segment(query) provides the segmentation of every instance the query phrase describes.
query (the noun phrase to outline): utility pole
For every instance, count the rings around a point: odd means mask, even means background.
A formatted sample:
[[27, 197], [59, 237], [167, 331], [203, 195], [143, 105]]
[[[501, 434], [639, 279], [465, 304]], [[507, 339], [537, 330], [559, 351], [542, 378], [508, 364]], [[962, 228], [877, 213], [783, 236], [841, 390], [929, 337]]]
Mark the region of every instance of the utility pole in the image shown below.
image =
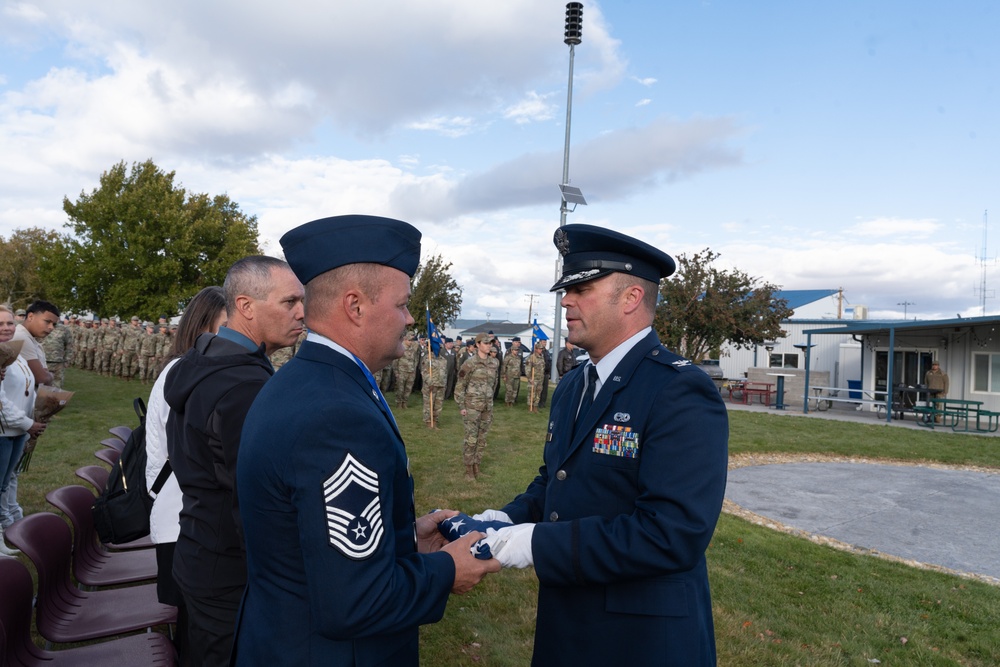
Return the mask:
[[[574, 68], [575, 46], [582, 42], [582, 26], [583, 6], [582, 2], [569, 2], [566, 6], [566, 14], [564, 42], [569, 48], [569, 70], [562, 182], [560, 186], [562, 197], [560, 212], [560, 227], [565, 225], [570, 202], [574, 202], [574, 210], [577, 203], [586, 203], [579, 189], [569, 186], [569, 169], [573, 76]], [[561, 321], [562, 315], [561, 294], [558, 290], [555, 294], [555, 315], [553, 341], [553, 353], [557, 353], [561, 346]], [[555, 282], [561, 277], [562, 257], [558, 256], [556, 261]], [[554, 382], [558, 381], [558, 368], [553, 362], [550, 380]]]
[[526, 294], [525, 296], [529, 297], [529, 304], [528, 323], [530, 324], [532, 323], [533, 303], [533, 298], [540, 296], [537, 294]]
[[916, 304], [912, 302], [904, 301], [905, 302], [900, 302], [896, 304], [904, 307], [904, 317], [903, 319], [905, 320], [907, 316], [907, 307], [910, 305], [916, 305]]

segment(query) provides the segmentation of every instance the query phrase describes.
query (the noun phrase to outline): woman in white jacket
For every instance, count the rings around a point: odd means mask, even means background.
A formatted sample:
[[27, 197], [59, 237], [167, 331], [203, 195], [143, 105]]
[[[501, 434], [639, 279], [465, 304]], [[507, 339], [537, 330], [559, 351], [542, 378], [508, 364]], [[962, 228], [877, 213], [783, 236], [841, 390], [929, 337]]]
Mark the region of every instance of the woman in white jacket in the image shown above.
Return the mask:
[[[8, 488], [16, 467], [19, 462], [29, 435], [38, 435], [45, 429], [45, 425], [33, 419], [36, 390], [34, 376], [25, 359], [20, 354], [12, 364], [0, 372], [2, 387], [0, 394], [0, 504], [13, 507], [16, 503], [16, 498], [8, 498]], [[13, 310], [7, 304], [0, 304], [0, 343], [12, 340], [16, 325]], [[13, 555], [20, 553], [15, 549], [7, 547], [3, 539], [3, 531], [15, 518], [5, 515], [0, 517], [0, 554]]]
[[[170, 410], [164, 398], [165, 381], [177, 360], [193, 347], [195, 341], [200, 334], [207, 332], [217, 333], [219, 328], [227, 322], [223, 289], [212, 285], [203, 289], [190, 301], [182, 316], [165, 365], [153, 386], [148, 400], [146, 422], [146, 447], [147, 455], [146, 478], [147, 488], [151, 488], [168, 458], [166, 426]], [[182, 494], [175, 476], [171, 474], [154, 500], [150, 518], [150, 536], [156, 547], [158, 572], [157, 585], [158, 598], [161, 603], [178, 606], [176, 646], [183, 665], [186, 659], [186, 639], [187, 617], [182, 595], [172, 577], [172, 565], [174, 549], [179, 532], [179, 516], [182, 505]]]

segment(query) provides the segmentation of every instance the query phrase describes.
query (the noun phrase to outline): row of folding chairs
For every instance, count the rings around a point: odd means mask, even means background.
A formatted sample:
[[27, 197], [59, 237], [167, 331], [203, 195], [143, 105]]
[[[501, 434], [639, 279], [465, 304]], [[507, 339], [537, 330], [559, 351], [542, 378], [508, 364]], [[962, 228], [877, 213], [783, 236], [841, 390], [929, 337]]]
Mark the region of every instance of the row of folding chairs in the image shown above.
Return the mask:
[[[31, 638], [33, 584], [28, 568], [16, 558], [0, 557], [0, 663], [7, 665], [98, 665], [105, 667], [120, 665], [175, 665], [175, 650], [167, 636], [151, 628], [176, 623], [177, 608], [157, 602], [156, 583], [156, 558], [148, 538], [127, 545], [121, 550], [99, 543], [90, 509], [96, 497], [91, 488], [75, 485], [52, 490], [45, 498], [71, 521], [73, 531], [61, 516], [48, 512], [38, 512], [23, 518], [6, 529], [6, 538], [33, 562], [39, 583], [34, 603], [36, 631], [47, 643], [43, 650]], [[86, 466], [76, 472], [99, 492], [107, 481], [108, 471], [100, 466]], [[96, 640], [100, 643], [50, 650], [52, 644], [75, 644]], [[116, 436], [123, 446], [128, 432], [120, 431], [125, 437]], [[147, 632], [120, 637], [145, 628]]]

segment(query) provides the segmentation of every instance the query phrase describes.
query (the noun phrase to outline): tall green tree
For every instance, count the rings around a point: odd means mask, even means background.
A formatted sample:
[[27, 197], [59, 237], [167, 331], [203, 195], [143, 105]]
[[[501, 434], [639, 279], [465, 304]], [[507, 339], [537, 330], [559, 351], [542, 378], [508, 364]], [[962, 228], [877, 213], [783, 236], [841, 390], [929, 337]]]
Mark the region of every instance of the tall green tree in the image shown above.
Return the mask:
[[658, 306], [654, 326], [665, 346], [681, 355], [694, 360], [701, 360], [711, 352], [716, 352], [726, 341], [738, 348], [750, 348], [765, 341], [785, 337], [780, 324], [792, 314], [785, 300], [774, 298], [779, 287], [735, 269], [730, 271], [720, 269], [711, 265], [720, 255], [706, 248], [690, 257], [683, 254], [677, 256], [677, 272], [660, 286], [661, 302]]
[[426, 335], [427, 330], [425, 311], [428, 307], [436, 326], [440, 328], [456, 319], [461, 312], [462, 298], [462, 289], [450, 273], [452, 266], [451, 262], [445, 262], [441, 255], [435, 255], [422, 262], [411, 280], [411, 290], [410, 309], [416, 321], [415, 328]]
[[16, 229], [7, 240], [0, 237], [0, 301], [4, 301], [16, 308], [24, 307], [36, 299], [49, 299], [50, 286], [41, 276], [40, 267], [59, 245], [59, 236], [56, 232], [39, 228]]
[[63, 207], [70, 219], [65, 225], [73, 230], [62, 238], [63, 249], [47, 268], [49, 280], [60, 288], [59, 300], [76, 310], [90, 310], [102, 316], [138, 316], [152, 320], [162, 314], [173, 315], [202, 287], [221, 284], [230, 265], [243, 256], [259, 253], [256, 216], [246, 216], [227, 195], [190, 194], [175, 181], [175, 172], [165, 172], [149, 160], [128, 166], [122, 161], [101, 175], [100, 186], [89, 193], [82, 192], [76, 202], [64, 197]]

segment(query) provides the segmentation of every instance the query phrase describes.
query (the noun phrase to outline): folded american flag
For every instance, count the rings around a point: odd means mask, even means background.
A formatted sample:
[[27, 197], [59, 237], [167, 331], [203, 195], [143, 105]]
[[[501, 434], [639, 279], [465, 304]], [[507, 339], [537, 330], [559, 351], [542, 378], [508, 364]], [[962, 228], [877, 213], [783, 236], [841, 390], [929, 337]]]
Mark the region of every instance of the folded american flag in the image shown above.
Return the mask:
[[[488, 529], [499, 530], [512, 524], [501, 521], [479, 521], [463, 513], [459, 514], [438, 524], [440, 532], [450, 541], [454, 541], [472, 531], [476, 531], [486, 534]], [[480, 540], [472, 549], [473, 555], [477, 558], [485, 560], [492, 558], [490, 547], [484, 540]]]

